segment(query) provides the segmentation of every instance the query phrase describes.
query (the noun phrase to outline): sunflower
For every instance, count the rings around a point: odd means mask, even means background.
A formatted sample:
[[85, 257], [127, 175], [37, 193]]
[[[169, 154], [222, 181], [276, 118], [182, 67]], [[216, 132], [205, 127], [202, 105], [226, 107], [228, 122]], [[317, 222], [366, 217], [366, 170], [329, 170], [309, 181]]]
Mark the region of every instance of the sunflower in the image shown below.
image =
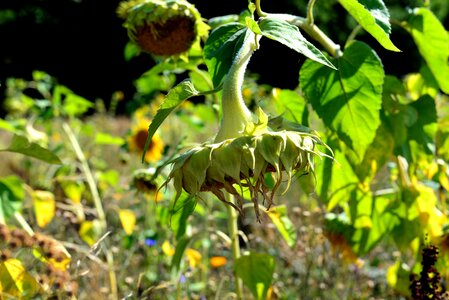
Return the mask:
[[130, 39], [144, 51], [152, 54], [156, 56], [166, 57], [175, 56], [185, 56], [194, 44], [199, 44], [200, 40], [208, 35], [209, 27], [203, 20], [195, 6], [184, 0], [129, 0], [127, 1], [122, 1], [117, 9], [117, 13], [119, 17], [125, 20], [124, 25], [128, 32]]
[[[150, 121], [142, 119], [137, 121], [137, 123], [131, 126], [131, 130], [130, 134], [127, 139], [128, 149], [132, 152], [142, 153], [144, 149], [147, 137], [148, 137], [148, 125]], [[162, 156], [164, 144], [160, 136], [156, 132], [153, 136], [146, 153], [145, 154], [145, 162], [155, 162], [159, 160]]]

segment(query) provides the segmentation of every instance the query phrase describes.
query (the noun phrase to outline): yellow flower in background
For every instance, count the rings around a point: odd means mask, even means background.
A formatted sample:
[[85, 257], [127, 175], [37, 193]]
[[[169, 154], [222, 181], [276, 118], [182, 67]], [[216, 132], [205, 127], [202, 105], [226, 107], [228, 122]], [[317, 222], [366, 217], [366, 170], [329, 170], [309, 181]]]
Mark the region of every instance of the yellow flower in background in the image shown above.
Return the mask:
[[194, 268], [198, 265], [200, 264], [202, 256], [200, 252], [194, 249], [188, 248], [185, 251], [185, 255], [190, 267], [193, 269]]
[[[131, 132], [127, 140], [129, 151], [134, 152], [141, 154], [143, 152], [148, 135], [148, 125], [151, 122], [145, 119], [139, 119], [136, 124], [131, 127]], [[147, 151], [145, 155], [145, 162], [156, 162], [162, 157], [162, 153], [164, 148], [164, 144], [162, 140], [159, 135], [155, 133], [152, 138]]]

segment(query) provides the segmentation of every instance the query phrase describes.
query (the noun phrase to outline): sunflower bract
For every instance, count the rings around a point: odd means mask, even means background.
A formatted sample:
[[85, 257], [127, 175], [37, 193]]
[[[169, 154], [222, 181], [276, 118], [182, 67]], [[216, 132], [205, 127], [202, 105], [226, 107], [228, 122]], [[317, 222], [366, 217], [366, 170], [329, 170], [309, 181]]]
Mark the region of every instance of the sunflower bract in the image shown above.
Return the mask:
[[[242, 192], [245, 188], [249, 189], [251, 200], [254, 204], [256, 214], [259, 218], [259, 198], [268, 209], [272, 204], [274, 195], [286, 175], [288, 189], [292, 176], [297, 173], [307, 173], [313, 170], [313, 157], [325, 155], [315, 149], [316, 144], [321, 144], [319, 137], [314, 134], [282, 130], [275, 132], [268, 131], [257, 135], [246, 135], [232, 139], [228, 139], [218, 143], [206, 144], [193, 148], [174, 160], [172, 169], [164, 185], [173, 179], [175, 189], [177, 193], [175, 202], [179, 197], [183, 189], [192, 196], [196, 196], [199, 192], [210, 191], [222, 201], [242, 212], [243, 201]], [[265, 174], [272, 174], [275, 184], [270, 188], [265, 181]], [[226, 200], [224, 193], [233, 194], [237, 201], [236, 205]]]

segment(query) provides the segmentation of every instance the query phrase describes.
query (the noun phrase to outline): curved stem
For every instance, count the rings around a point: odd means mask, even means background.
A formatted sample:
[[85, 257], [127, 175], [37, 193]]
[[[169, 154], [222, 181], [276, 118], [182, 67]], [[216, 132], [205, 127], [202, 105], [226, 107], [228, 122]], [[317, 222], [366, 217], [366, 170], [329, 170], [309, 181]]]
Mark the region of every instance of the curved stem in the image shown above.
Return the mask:
[[240, 50], [237, 54], [229, 71], [223, 83], [222, 100], [222, 117], [219, 131], [215, 139], [215, 142], [220, 142], [226, 139], [238, 137], [244, 132], [246, 126], [252, 122], [252, 114], [245, 104], [243, 99], [241, 90], [243, 84], [245, 71], [251, 56], [257, 47], [256, 43], [261, 36], [255, 36], [254, 33], [248, 30]]
[[255, 3], [256, 7], [256, 11], [259, 16], [259, 17], [263, 17], [267, 16], [267, 14], [261, 10], [260, 1], [261, 0], [256, 0]]
[[316, 1], [317, 0], [309, 0], [307, 8], [307, 20], [309, 25], [312, 26], [314, 25], [314, 20], [313, 11], [314, 5]]
[[302, 17], [297, 16], [288, 14], [273, 14], [271, 15], [276, 16], [294, 25], [299, 27], [307, 33], [311, 37], [315, 40], [332, 56], [337, 58], [342, 56], [343, 54], [339, 45], [333, 42], [325, 33], [320, 30], [320, 28], [313, 24], [310, 24], [308, 20]]

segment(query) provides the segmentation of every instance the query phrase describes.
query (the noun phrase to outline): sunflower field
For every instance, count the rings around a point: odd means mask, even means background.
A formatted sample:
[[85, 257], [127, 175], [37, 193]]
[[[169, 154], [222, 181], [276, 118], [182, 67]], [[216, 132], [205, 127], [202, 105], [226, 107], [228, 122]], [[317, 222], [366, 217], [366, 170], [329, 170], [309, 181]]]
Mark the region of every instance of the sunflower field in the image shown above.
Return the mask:
[[[292, 1], [303, 14], [284, 11], [269, 12], [262, 0], [244, 1], [245, 10], [204, 18], [199, 1], [175, 0], [127, 0], [115, 2], [114, 17], [121, 21], [120, 33], [128, 36], [122, 52], [126, 61], [152, 62], [132, 83], [135, 91], [132, 97], [116, 90], [109, 101], [85, 98], [45, 70], [33, 70], [29, 78], [10, 76], [0, 83], [5, 90], [0, 102], [5, 113], [0, 120], [0, 299], [238, 299], [449, 299], [449, 33], [446, 25], [449, 7], [444, 0], [410, 1], [407, 8], [399, 1], [370, 0]], [[293, 89], [262, 80], [254, 60], [266, 71], [298, 74]], [[407, 73], [399, 76], [394, 71], [395, 59], [408, 62]], [[13, 10], [0, 10], [0, 27], [15, 15]], [[295, 58], [283, 66], [282, 51], [288, 51]], [[261, 56], [269, 46], [275, 45], [268, 56]], [[345, 24], [332, 29], [332, 22]]]

